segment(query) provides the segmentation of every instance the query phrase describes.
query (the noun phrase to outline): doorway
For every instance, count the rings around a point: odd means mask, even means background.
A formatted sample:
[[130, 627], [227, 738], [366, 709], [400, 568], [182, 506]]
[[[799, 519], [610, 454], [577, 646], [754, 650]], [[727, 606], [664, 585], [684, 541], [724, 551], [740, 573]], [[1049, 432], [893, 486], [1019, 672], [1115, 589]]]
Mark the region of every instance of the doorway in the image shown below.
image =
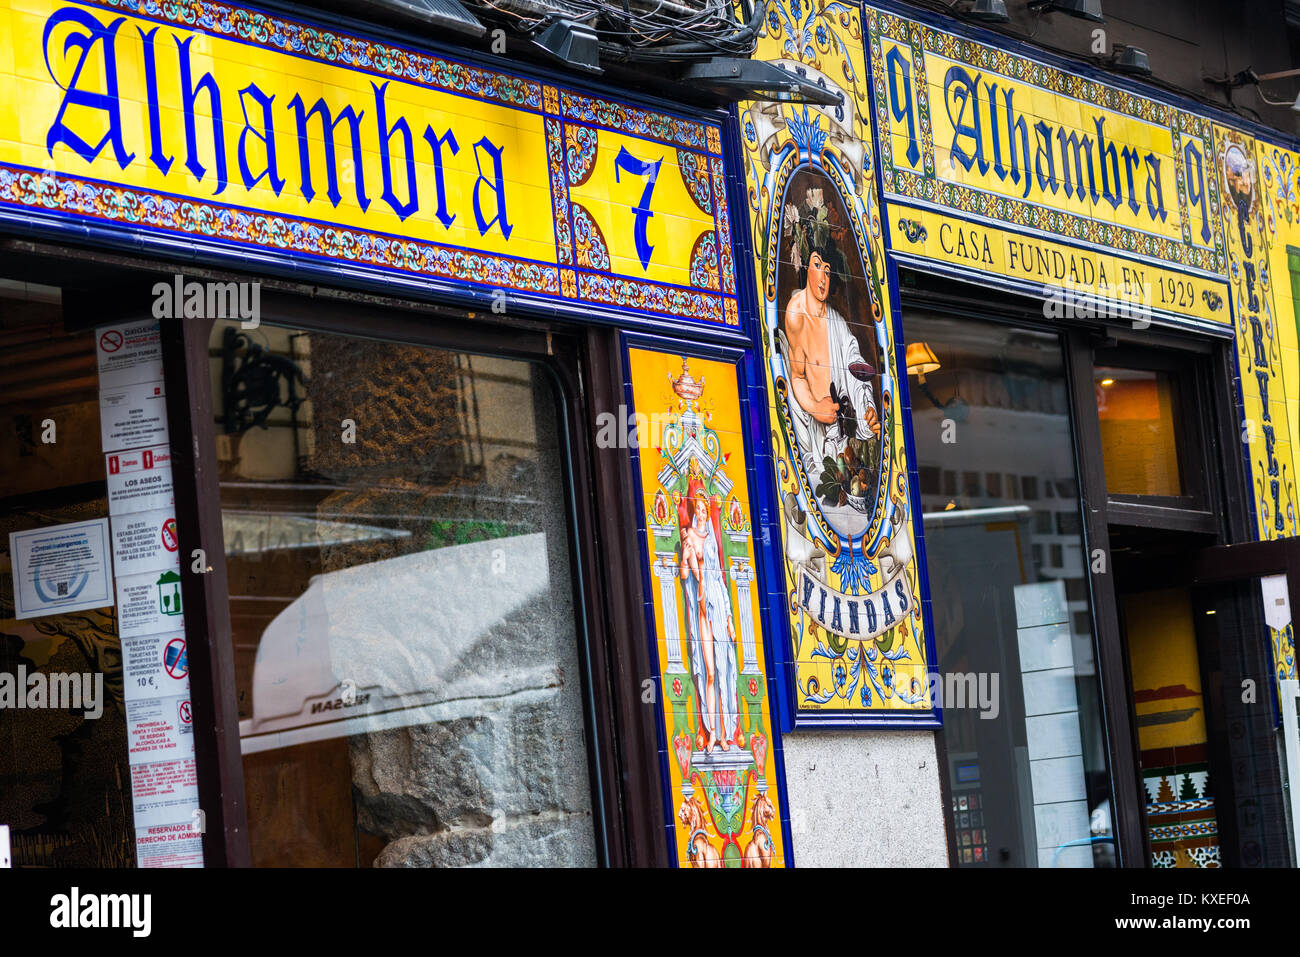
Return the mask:
[[[1141, 858], [1130, 861], [1164, 869], [1287, 865], [1291, 854], [1285, 818], [1283, 770], [1279, 757], [1277, 691], [1272, 649], [1279, 639], [1265, 618], [1267, 596], [1274, 594], [1283, 543], [1223, 544], [1253, 537], [1238, 438], [1215, 429], [1231, 416], [1228, 390], [1214, 380], [1222, 349], [1162, 348], [1120, 340], [1095, 346], [1089, 394], [1094, 399], [1103, 472], [1105, 536], [1112, 565], [1115, 632], [1112, 657], [1122, 663], [1124, 695], [1112, 697], [1112, 710], [1126, 718]], [[1290, 629], [1285, 572], [1280, 576], [1286, 623], [1278, 628]]]
[[1112, 525], [1111, 545], [1115, 560], [1115, 580], [1130, 691], [1128, 706], [1134, 730], [1134, 754], [1147, 862], [1157, 868], [1290, 866], [1291, 850], [1285, 802], [1285, 768], [1280, 756], [1279, 714], [1272, 655], [1277, 623], [1290, 630], [1287, 573], [1257, 574], [1261, 554], [1268, 570], [1281, 559], [1280, 541], [1243, 546], [1214, 546], [1204, 536]]
[[[939, 667], [946, 672], [999, 671], [1002, 712], [995, 718], [947, 708], [939, 741], [953, 866], [1283, 866], [1291, 859], [1278, 702], [1281, 672], [1295, 666], [1288, 607], [1281, 622], [1277, 596], [1300, 584], [1300, 548], [1294, 540], [1259, 543], [1243, 459], [1231, 341], [1176, 331], [1043, 322], [1040, 310], [1013, 299], [976, 302], [962, 285], [904, 272], [904, 316], [912, 420]], [[1039, 623], [1012, 617], [994, 601], [1031, 592], [1040, 599], [1031, 607], [1056, 609], [1040, 634], [1068, 637], [1040, 675], [1031, 674]], [[1051, 790], [1075, 754], [1070, 789]], [[1076, 806], [1070, 831], [1051, 826]], [[1036, 691], [1039, 676], [1058, 694], [1047, 700]], [[1030, 773], [1017, 775], [1020, 754]]]

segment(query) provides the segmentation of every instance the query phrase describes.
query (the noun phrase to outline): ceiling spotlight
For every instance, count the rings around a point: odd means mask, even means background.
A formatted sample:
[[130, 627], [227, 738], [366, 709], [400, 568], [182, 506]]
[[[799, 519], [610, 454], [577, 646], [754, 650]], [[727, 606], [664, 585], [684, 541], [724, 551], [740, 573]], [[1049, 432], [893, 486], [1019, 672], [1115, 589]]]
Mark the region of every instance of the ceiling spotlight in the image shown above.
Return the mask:
[[1099, 23], [1105, 22], [1101, 7], [1100, 0], [1030, 0], [1028, 7], [1045, 13], [1060, 12], [1072, 17]]
[[532, 39], [532, 43], [548, 56], [570, 67], [590, 73], [597, 74], [604, 72], [599, 62], [599, 41], [596, 33], [590, 26], [562, 18], [554, 20]]
[[1148, 55], [1144, 49], [1120, 44], [1115, 44], [1113, 51], [1111, 66], [1118, 71], [1134, 75], [1149, 76], [1151, 71]]

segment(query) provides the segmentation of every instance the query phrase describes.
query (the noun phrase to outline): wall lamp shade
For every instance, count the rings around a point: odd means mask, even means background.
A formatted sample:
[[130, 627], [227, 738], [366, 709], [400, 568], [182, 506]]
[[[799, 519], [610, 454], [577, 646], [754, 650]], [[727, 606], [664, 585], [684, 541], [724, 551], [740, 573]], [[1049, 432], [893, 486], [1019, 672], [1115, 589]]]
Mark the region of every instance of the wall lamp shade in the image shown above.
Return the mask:
[[473, 37], [481, 37], [487, 29], [456, 0], [362, 0], [361, 5], [379, 9], [403, 19]]
[[572, 68], [595, 74], [604, 72], [599, 63], [599, 40], [594, 30], [587, 25], [564, 19], [555, 19], [532, 39], [532, 43], [549, 57]]
[[1105, 22], [1101, 6], [1100, 0], [1031, 0], [1030, 7], [1039, 9], [1043, 12], [1061, 12], [1072, 17], [1099, 23]]
[[975, 0], [968, 16], [971, 20], [986, 23], [1004, 23], [1009, 22], [1009, 17], [1004, 0]]
[[907, 345], [905, 353], [906, 370], [908, 375], [917, 375], [920, 382], [924, 382], [925, 376], [940, 369], [940, 363], [930, 346], [925, 342], [914, 342]]
[[1149, 58], [1144, 49], [1132, 46], [1123, 46], [1117, 45], [1113, 62], [1113, 66], [1117, 71], [1135, 75], [1147, 76], [1151, 74]]

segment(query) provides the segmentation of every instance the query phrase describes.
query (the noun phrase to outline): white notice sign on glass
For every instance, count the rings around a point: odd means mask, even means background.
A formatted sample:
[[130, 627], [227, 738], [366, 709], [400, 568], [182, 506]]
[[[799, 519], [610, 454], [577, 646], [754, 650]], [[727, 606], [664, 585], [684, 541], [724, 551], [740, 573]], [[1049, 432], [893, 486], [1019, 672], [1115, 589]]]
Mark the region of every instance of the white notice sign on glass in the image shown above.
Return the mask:
[[10, 550], [16, 611], [15, 618], [25, 619], [113, 605], [112, 580], [109, 553], [109, 527], [107, 518], [92, 521], [66, 524], [10, 533]]

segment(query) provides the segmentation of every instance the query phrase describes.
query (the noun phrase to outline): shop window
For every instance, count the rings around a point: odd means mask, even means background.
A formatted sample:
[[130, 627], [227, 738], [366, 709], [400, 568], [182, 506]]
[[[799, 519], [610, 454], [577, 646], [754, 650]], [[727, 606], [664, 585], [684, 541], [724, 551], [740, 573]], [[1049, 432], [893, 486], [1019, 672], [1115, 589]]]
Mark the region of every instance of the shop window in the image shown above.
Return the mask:
[[1176, 430], [1178, 415], [1177, 391], [1173, 376], [1165, 371], [1098, 365], [1094, 373], [1107, 492], [1112, 495], [1181, 496], [1184, 492]]
[[[131, 867], [137, 864], [120, 641], [112, 598], [99, 608], [81, 606], [73, 592], [82, 583], [79, 575], [71, 579], [54, 572], [45, 577], [53, 609], [63, 604], [76, 610], [43, 612], [17, 608], [13, 577], [31, 574], [30, 559], [10, 553], [11, 532], [23, 536], [62, 526], [99, 521], [109, 517], [104, 457], [100, 452], [100, 421], [94, 334], [65, 327], [60, 289], [0, 279], [0, 547], [6, 552], [0, 581], [0, 787], [0, 822], [10, 826], [14, 867]], [[69, 678], [95, 699], [74, 707], [55, 707], [54, 688], [70, 689]], [[44, 688], [39, 701], [30, 693]], [[13, 694], [25, 696], [19, 708]], [[19, 541], [17, 551], [31, 555]]]
[[1077, 537], [1080, 533], [1081, 529], [1081, 521], [1078, 513], [1074, 511], [1068, 512], [1060, 512], [1056, 513], [1057, 530], [1058, 534]]
[[[903, 317], [907, 342], [926, 342], [941, 364], [912, 395], [912, 420], [918, 467], [1006, 474], [997, 508], [968, 496], [921, 494], [931, 594], [944, 598], [933, 603], [934, 631], [943, 686], [996, 687], [997, 710], [947, 696], [941, 735], [950, 804], [951, 853], [957, 866], [1093, 867], [1115, 864], [1111, 804], [1094, 655], [1078, 497], [1064, 494], [1078, 487], [1062, 345], [1057, 336], [915, 310]], [[1041, 508], [1043, 489], [1053, 488], [1052, 511]], [[1044, 550], [1050, 546], [1054, 568], [1043, 568]], [[961, 417], [952, 413], [960, 395]]]
[[497, 865], [592, 865], [597, 862], [579, 636], [575, 618], [560, 402], [548, 372], [527, 362], [271, 326], [245, 332], [235, 323], [216, 323], [210, 341], [211, 389], [217, 416], [222, 509], [252, 861], [259, 865], [424, 866]]

